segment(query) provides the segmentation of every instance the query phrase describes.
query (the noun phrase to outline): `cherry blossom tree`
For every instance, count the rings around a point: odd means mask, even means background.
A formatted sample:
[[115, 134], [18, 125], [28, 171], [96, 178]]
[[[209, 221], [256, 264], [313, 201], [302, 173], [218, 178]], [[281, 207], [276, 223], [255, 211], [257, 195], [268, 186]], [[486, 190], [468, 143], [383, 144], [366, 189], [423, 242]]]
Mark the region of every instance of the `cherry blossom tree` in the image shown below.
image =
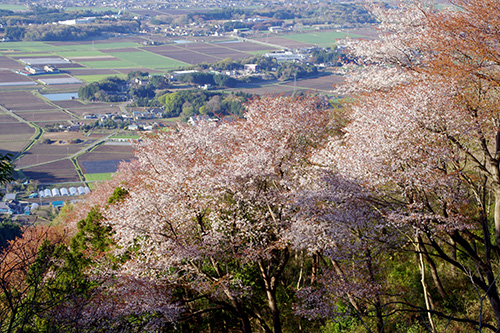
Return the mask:
[[[421, 276], [424, 306], [397, 301], [407, 311], [424, 311], [432, 331], [436, 330], [433, 316], [495, 330], [500, 324], [500, 301], [497, 282], [500, 239], [500, 154], [498, 98], [499, 80], [500, 18], [495, 14], [499, 5], [497, 1], [456, 0], [453, 7], [439, 11], [423, 2], [405, 3], [394, 9], [372, 8], [380, 20], [380, 39], [367, 41], [349, 40], [344, 45], [357, 62], [343, 87], [339, 87], [338, 92], [353, 97], [346, 104], [349, 121], [342, 138], [333, 140], [317, 159], [345, 177], [364, 186], [388, 226], [393, 228], [409, 241], [406, 249], [416, 252]], [[447, 265], [460, 272], [472, 291], [477, 290], [479, 300], [488, 299], [490, 308], [482, 307], [473, 320], [461, 314], [441, 312], [427, 291], [426, 272], [427, 266], [442, 303], [447, 296], [443, 275], [449, 272], [437, 267]], [[493, 321], [483, 318], [484, 311], [492, 313]]]
[[[226, 311], [237, 317], [244, 332], [250, 332], [255, 326], [267, 332], [280, 332], [284, 329], [278, 298], [288, 292], [287, 286], [299, 284], [297, 277], [287, 272], [296, 262], [293, 243], [294, 226], [312, 205], [299, 205], [302, 190], [307, 182], [308, 170], [315, 168], [310, 159], [312, 151], [325, 143], [330, 130], [329, 108], [321, 100], [314, 98], [265, 97], [253, 101], [248, 105], [244, 120], [217, 123], [203, 122], [195, 126], [180, 126], [174, 131], [157, 133], [136, 143], [136, 160], [121, 166], [115, 185], [126, 189], [127, 194], [119, 204], [111, 204], [103, 208], [104, 223], [112, 228], [113, 238], [119, 248], [114, 255], [126, 255], [128, 259], [115, 274], [143, 283], [154, 284], [181, 296], [171, 295], [171, 304], [177, 306], [183, 313], [178, 320], [192, 320], [198, 316], [212, 312]], [[155, 296], [148, 293], [143, 301]], [[109, 194], [109, 186], [101, 191]], [[103, 197], [97, 190], [95, 196]]]

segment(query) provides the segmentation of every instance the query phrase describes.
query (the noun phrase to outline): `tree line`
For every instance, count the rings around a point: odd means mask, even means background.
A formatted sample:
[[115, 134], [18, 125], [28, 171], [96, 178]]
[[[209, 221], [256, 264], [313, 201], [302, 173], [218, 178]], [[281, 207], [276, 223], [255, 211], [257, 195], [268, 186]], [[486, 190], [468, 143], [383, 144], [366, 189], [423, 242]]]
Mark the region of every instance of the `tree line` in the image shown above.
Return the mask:
[[43, 25], [21, 26], [7, 26], [5, 29], [5, 37], [15, 40], [40, 41], [62, 41], [85, 40], [94, 37], [100, 36], [105, 33], [127, 33], [137, 31], [140, 25], [136, 20], [120, 20], [118, 21], [106, 21], [78, 26], [72, 25]]

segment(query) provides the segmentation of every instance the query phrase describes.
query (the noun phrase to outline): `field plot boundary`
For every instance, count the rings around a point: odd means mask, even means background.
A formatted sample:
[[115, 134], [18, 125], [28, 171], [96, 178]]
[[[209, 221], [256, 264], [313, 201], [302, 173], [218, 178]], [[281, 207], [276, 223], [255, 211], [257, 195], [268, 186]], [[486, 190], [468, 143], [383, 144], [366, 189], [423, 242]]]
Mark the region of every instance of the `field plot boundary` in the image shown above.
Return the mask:
[[[360, 38], [365, 36], [357, 35], [352, 33], [340, 31], [313, 31], [315, 32], [297, 33], [288, 35], [284, 35], [280, 36], [282, 38], [311, 45], [323, 46], [324, 47], [331, 46], [335, 44], [336, 40], [342, 39], [347, 37], [356, 38]], [[329, 42], [325, 42], [326, 39]], [[327, 36], [330, 38], [325, 38]]]
[[[167, 69], [176, 68], [188, 65], [187, 63], [146, 50], [142, 49], [136, 49], [135, 51], [123, 52], [110, 52], [111, 55], [117, 58], [134, 63], [141, 67], [145, 68], [160, 69]], [[134, 56], [139, 54], [143, 56], [143, 58]]]

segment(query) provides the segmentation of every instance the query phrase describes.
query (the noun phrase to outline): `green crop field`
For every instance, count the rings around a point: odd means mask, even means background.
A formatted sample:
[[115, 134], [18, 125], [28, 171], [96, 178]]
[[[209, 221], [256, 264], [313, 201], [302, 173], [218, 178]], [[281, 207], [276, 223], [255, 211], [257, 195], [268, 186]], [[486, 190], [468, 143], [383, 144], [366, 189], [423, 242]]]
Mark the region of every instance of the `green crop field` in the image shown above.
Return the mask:
[[113, 42], [111, 43], [95, 43], [93, 46], [94, 49], [99, 49], [97, 50], [103, 49], [107, 49], [126, 48], [135, 48], [141, 46], [140, 44], [133, 42]]
[[51, 45], [41, 42], [35, 41], [25, 41], [21, 42], [14, 42], [0, 43], [0, 52], [10, 53], [17, 52], [37, 52], [41, 53], [46, 52], [52, 52], [55, 47]]
[[61, 57], [65, 58], [82, 57], [94, 57], [105, 56], [109, 55], [98, 50], [81, 50], [77, 51], [60, 51], [56, 53]]
[[363, 36], [351, 34], [343, 32], [332, 31], [318, 32], [314, 32], [299, 34], [283, 35], [282, 37], [292, 40], [309, 44], [312, 44], [325, 47], [333, 45], [337, 39], [340, 39], [348, 37], [358, 38]]
[[129, 68], [133, 68], [137, 67], [137, 64], [124, 60], [119, 59], [121, 60], [114, 60], [92, 61], [86, 61], [78, 62], [86, 67], [94, 69], [108, 69]]
[[112, 55], [125, 61], [137, 64], [140, 67], [151, 68], [155, 69], [170, 68], [174, 68], [188, 65], [186, 63], [162, 56], [151, 52], [143, 51], [138, 51], [134, 52], [123, 52], [111, 53]]
[[125, 48], [135, 48], [139, 46], [139, 44], [132, 42], [120, 42], [98, 43], [94, 43], [84, 42], [81, 44], [71, 44], [65, 45], [51, 46], [54, 53], [65, 51], [93, 51], [106, 49]]
[[110, 180], [113, 173], [93, 173], [91, 174], [84, 174], [85, 178], [85, 180], [89, 182], [98, 181], [103, 181]]
[[5, 4], [0, 4], [0, 9], [3, 10], [21, 11], [27, 11], [28, 9], [27, 7], [23, 5]]

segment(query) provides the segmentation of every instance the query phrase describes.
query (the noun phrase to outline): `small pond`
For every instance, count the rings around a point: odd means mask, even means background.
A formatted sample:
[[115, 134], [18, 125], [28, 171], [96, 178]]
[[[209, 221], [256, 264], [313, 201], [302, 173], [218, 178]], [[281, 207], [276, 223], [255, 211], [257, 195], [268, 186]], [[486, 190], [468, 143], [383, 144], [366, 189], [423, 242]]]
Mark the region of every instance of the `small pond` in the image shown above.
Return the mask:
[[45, 94], [41, 95], [51, 101], [62, 101], [66, 100], [77, 99], [78, 97], [78, 93], [76, 92], [72, 93], [61, 93]]

